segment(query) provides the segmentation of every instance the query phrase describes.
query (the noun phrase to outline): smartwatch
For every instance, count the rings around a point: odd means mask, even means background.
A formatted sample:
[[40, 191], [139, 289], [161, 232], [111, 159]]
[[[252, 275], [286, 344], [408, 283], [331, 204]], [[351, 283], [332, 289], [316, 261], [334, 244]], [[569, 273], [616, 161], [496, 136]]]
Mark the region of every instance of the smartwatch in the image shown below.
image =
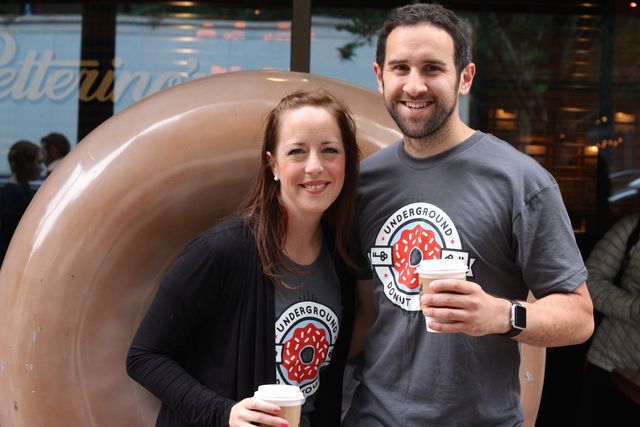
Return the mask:
[[501, 334], [502, 336], [509, 337], [514, 337], [523, 331], [526, 327], [526, 308], [516, 300], [510, 300], [511, 303], [510, 318], [511, 331]]

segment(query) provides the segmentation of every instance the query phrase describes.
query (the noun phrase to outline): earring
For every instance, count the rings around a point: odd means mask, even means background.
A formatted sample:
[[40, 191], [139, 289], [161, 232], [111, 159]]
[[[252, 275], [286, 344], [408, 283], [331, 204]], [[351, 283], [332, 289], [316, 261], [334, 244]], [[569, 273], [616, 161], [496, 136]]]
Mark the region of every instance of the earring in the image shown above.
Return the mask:
[[279, 181], [279, 177], [276, 175], [274, 175], [274, 181]]

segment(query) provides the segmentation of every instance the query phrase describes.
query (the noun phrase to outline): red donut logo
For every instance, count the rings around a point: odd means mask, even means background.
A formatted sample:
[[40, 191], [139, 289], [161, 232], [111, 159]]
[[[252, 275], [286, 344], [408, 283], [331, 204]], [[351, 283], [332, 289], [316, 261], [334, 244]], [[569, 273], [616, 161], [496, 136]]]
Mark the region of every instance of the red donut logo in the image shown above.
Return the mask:
[[310, 323], [303, 327], [297, 328], [289, 340], [284, 344], [282, 365], [286, 368], [289, 379], [300, 383], [307, 380], [311, 380], [317, 378], [319, 366], [325, 361], [329, 347], [329, 343], [326, 338], [326, 332]]
[[375, 283], [380, 285], [385, 295], [390, 302], [404, 310], [414, 312], [421, 310], [419, 295], [419, 283], [416, 270], [422, 260], [447, 258], [458, 259], [466, 263], [469, 269], [468, 276], [473, 277], [471, 267], [475, 261], [462, 247], [460, 237], [452, 219], [439, 207], [428, 203], [416, 202], [403, 206], [388, 216], [378, 230], [373, 243], [368, 248], [369, 261], [374, 273]]
[[290, 306], [277, 318], [275, 327], [276, 373], [276, 383], [295, 385], [299, 386], [306, 398], [315, 394], [320, 384], [320, 371], [331, 363], [334, 348], [339, 334], [340, 324], [340, 319], [331, 308], [318, 302], [308, 301], [301, 301]]
[[414, 272], [421, 260], [428, 259], [440, 258], [441, 248], [437, 241], [433, 231], [423, 228], [422, 225], [418, 225], [412, 229], [407, 229], [403, 230], [398, 240], [393, 246], [393, 252], [394, 268], [398, 274], [398, 282], [410, 289], [416, 289], [419, 285], [417, 274]]

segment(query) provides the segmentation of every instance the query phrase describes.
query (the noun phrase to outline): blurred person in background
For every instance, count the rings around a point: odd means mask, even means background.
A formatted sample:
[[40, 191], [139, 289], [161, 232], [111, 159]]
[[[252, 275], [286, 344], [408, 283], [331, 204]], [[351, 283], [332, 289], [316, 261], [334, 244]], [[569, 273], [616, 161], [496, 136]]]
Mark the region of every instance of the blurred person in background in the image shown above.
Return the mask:
[[575, 426], [637, 426], [640, 419], [640, 407], [616, 387], [612, 380], [613, 369], [640, 370], [640, 245], [638, 245], [640, 229], [640, 214], [636, 213], [625, 217], [615, 224], [596, 245], [586, 261], [589, 274], [588, 288], [593, 300], [595, 310], [602, 315], [588, 351], [583, 389], [582, 402]]
[[54, 132], [47, 135], [41, 139], [42, 159], [46, 167], [45, 178], [49, 175], [59, 163], [61, 159], [65, 157], [70, 151], [70, 144], [67, 138], [63, 134]]
[[40, 150], [37, 145], [28, 141], [22, 140], [13, 144], [8, 153], [8, 160], [12, 174], [0, 191], [0, 262], [3, 260], [12, 237], [19, 222], [29, 203], [33, 197], [37, 187], [31, 183], [40, 179], [41, 172], [40, 159]]

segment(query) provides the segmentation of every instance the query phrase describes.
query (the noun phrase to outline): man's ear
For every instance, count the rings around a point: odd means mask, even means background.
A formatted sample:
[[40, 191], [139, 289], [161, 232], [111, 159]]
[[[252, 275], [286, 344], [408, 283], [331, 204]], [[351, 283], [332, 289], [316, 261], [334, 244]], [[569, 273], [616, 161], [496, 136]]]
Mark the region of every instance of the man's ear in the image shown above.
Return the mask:
[[460, 80], [459, 95], [463, 96], [468, 94], [471, 88], [472, 84], [476, 71], [476, 67], [474, 63], [469, 63], [463, 70], [460, 76]]
[[377, 62], [373, 62], [372, 67], [373, 65], [373, 70], [376, 77], [378, 88], [378, 92], [383, 95], [384, 83], [383, 85], [382, 74], [382, 69], [378, 63]]

